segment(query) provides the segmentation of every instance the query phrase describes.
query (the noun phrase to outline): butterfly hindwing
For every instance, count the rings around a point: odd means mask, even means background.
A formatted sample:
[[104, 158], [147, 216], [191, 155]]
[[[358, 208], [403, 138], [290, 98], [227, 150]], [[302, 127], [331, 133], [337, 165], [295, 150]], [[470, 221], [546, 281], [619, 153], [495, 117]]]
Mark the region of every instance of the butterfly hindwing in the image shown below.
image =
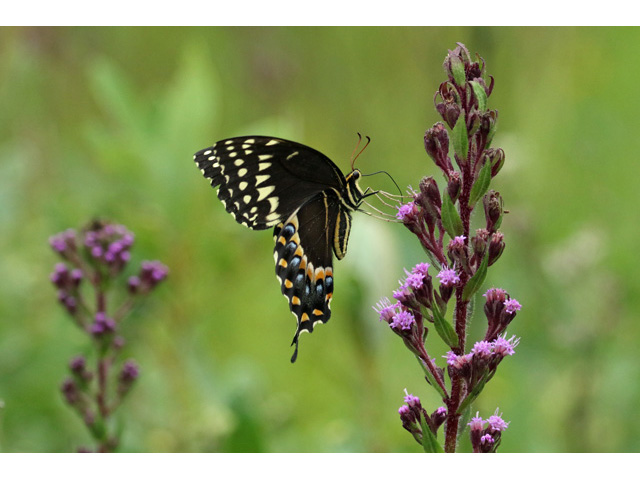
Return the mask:
[[294, 361], [297, 354], [298, 336], [304, 332], [312, 332], [317, 322], [326, 323], [331, 315], [330, 304], [333, 294], [333, 268], [332, 263], [334, 239], [337, 235], [336, 222], [344, 208], [332, 190], [320, 193], [297, 210], [284, 222], [274, 228], [276, 273], [281, 285], [282, 292], [288, 300], [290, 308], [297, 320], [297, 328], [292, 344], [296, 344], [296, 351], [292, 359]]
[[227, 212], [233, 215], [237, 222], [253, 229], [265, 229], [276, 225], [286, 220], [295, 210], [322, 191], [331, 188], [341, 191], [346, 187], [344, 177], [336, 165], [323, 154], [302, 144], [272, 137], [251, 136], [234, 138], [220, 141], [208, 148], [195, 153], [194, 159], [204, 176], [210, 179], [211, 185], [219, 188], [217, 193]]

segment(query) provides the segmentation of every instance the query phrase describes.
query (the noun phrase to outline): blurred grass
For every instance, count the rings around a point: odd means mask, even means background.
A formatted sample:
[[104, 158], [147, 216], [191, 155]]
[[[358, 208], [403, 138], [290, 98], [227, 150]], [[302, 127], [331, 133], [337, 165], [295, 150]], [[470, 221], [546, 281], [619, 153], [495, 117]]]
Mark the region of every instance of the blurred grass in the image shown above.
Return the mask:
[[[0, 400], [0, 450], [64, 452], [89, 441], [78, 419], [64, 406], [58, 389], [70, 357], [85, 350], [83, 339], [57, 305], [48, 278], [56, 259], [47, 245], [49, 235], [99, 216], [119, 221], [135, 232], [134, 263], [156, 257], [171, 267], [170, 279], [147, 305], [126, 323], [127, 353], [139, 361], [143, 375], [122, 411], [124, 451], [413, 452], [419, 448], [400, 426], [396, 412], [406, 388], [432, 409], [440, 405], [421, 380], [419, 368], [397, 339], [380, 324], [370, 306], [393, 289], [404, 269], [425, 258], [404, 228], [357, 216], [347, 258], [338, 264], [332, 322], [303, 337], [298, 363], [289, 365], [294, 322], [273, 276], [271, 234], [250, 232], [233, 222], [192, 163], [193, 153], [219, 139], [239, 134], [265, 134], [294, 139], [320, 149], [345, 170], [359, 130], [374, 139], [358, 166], [366, 171], [388, 170], [402, 187], [435, 172], [422, 147], [423, 131], [438, 120], [431, 99], [444, 76], [440, 64], [457, 40], [484, 57], [497, 83], [489, 105], [500, 110], [500, 127], [493, 145], [505, 148], [507, 163], [496, 184], [511, 212], [503, 223], [508, 249], [489, 273], [487, 285], [504, 287], [525, 306], [509, 332], [523, 338], [515, 356], [506, 360], [475, 406], [485, 418], [499, 406], [510, 426], [502, 441], [502, 452], [638, 451], [640, 447], [638, 340], [640, 304], [637, 252], [637, 134], [639, 29], [621, 28], [5, 28], [0, 29], [0, 279]], [[370, 177], [369, 185], [391, 189], [384, 177]], [[481, 331], [480, 316], [471, 330]], [[445, 353], [432, 346], [434, 357]]]

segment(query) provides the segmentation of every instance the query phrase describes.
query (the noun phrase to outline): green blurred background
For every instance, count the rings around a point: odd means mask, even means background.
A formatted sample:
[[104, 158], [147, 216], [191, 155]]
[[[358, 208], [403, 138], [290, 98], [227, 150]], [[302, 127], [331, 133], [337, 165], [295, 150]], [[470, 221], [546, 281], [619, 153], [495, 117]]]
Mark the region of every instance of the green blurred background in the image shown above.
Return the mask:
[[[160, 259], [170, 267], [170, 278], [124, 326], [127, 357], [135, 357], [143, 371], [137, 385], [118, 415], [124, 426], [121, 450], [148, 452], [416, 452], [421, 449], [401, 427], [397, 412], [407, 387], [431, 411], [441, 404], [422, 378], [418, 364], [370, 308], [380, 297], [391, 293], [405, 269], [426, 258], [415, 240], [404, 227], [356, 215], [347, 257], [337, 265], [332, 321], [302, 338], [298, 363], [289, 364], [295, 324], [274, 275], [271, 233], [250, 231], [233, 222], [193, 163], [192, 153], [225, 137], [255, 133], [289, 138], [322, 150], [345, 171], [359, 131], [374, 139], [357, 163], [366, 173], [386, 169], [403, 188], [436, 171], [423, 150], [422, 133], [438, 119], [431, 99], [445, 75], [440, 65], [457, 41], [483, 56], [496, 83], [489, 105], [500, 111], [500, 126], [493, 143], [506, 151], [506, 165], [492, 186], [502, 193], [509, 213], [502, 224], [508, 248], [490, 272], [485, 285], [505, 288], [524, 305], [508, 332], [522, 338], [515, 356], [506, 359], [473, 408], [486, 418], [499, 406], [510, 426], [503, 438], [501, 452], [553, 452], [636, 451], [640, 449], [639, 289], [638, 260], [638, 94], [640, 29], [620, 28], [5, 28], [0, 30], [0, 401], [0, 450], [8, 452], [62, 452], [91, 443], [80, 420], [64, 404], [59, 390], [70, 357], [87, 351], [86, 340], [60, 309], [48, 277], [57, 259], [48, 246], [49, 235], [102, 216], [123, 224], [136, 233], [131, 270], [143, 259]], [[364, 185], [394, 191], [387, 178], [380, 176], [366, 178]], [[475, 341], [484, 327], [481, 314], [471, 324]], [[430, 341], [430, 353], [440, 359], [445, 349]]]

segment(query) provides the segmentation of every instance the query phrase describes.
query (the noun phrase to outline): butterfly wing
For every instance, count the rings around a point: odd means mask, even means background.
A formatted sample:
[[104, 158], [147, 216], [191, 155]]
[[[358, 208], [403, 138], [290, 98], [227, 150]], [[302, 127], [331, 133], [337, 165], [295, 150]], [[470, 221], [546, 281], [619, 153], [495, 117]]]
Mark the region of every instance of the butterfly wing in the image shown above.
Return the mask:
[[294, 362], [297, 356], [299, 335], [304, 332], [312, 332], [317, 322], [326, 323], [331, 315], [330, 304], [333, 293], [333, 272], [332, 268], [333, 252], [336, 241], [342, 242], [346, 245], [346, 239], [342, 238], [338, 239], [340, 229], [336, 227], [339, 220], [344, 215], [350, 218], [350, 214], [344, 208], [333, 190], [327, 190], [318, 194], [294, 212], [286, 221], [279, 224], [274, 228], [276, 273], [280, 282], [283, 295], [288, 299], [290, 308], [297, 320], [297, 328], [292, 344], [297, 346], [291, 361]]
[[253, 229], [266, 229], [285, 221], [301, 206], [321, 192], [330, 188], [343, 191], [346, 184], [343, 174], [333, 162], [323, 154], [302, 144], [278, 138], [257, 136], [247, 136], [223, 140], [206, 149], [197, 152], [194, 157], [195, 162], [214, 187], [219, 187], [217, 193], [227, 212], [233, 215], [237, 222]]

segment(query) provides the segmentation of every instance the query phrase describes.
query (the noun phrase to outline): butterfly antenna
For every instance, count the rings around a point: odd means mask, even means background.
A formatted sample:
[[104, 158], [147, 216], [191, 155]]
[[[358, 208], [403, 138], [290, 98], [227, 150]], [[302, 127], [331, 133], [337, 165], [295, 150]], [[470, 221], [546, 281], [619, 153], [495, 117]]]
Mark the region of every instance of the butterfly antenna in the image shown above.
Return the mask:
[[356, 155], [356, 151], [357, 151], [362, 139], [361, 133], [357, 132], [358, 138], [359, 138], [357, 143], [351, 155], [351, 163], [352, 169], [353, 171], [353, 167]]
[[362, 153], [367, 147], [370, 144], [371, 140], [369, 136], [366, 136], [367, 142], [363, 148], [361, 149], [359, 153], [354, 156], [355, 152], [360, 144], [362, 139], [362, 134], [358, 133], [359, 140], [357, 145], [352, 154], [351, 169], [354, 170], [355, 161]]
[[[400, 194], [400, 198], [404, 197], [403, 196], [400, 188], [394, 178], [387, 172], [383, 170], [380, 171], [368, 174], [364, 174], [361, 176], [370, 176], [378, 174], [383, 173], [389, 177], [392, 181], [398, 190]], [[379, 191], [381, 192], [378, 193], [382, 193], [386, 195], [384, 196], [394, 196], [395, 198], [395, 195], [389, 194], [386, 192]]]

